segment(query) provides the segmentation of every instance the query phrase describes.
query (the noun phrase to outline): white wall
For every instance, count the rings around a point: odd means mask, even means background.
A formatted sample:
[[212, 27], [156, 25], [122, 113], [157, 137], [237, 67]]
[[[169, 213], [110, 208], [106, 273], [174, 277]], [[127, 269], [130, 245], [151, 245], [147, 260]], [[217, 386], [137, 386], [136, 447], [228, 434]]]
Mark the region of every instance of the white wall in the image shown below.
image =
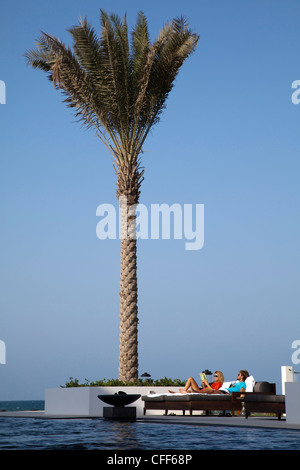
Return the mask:
[[[99, 417], [103, 417], [103, 407], [108, 405], [101, 401], [97, 396], [101, 394], [114, 394], [120, 391], [123, 391], [128, 394], [134, 394], [147, 395], [150, 390], [159, 393], [167, 393], [169, 390], [178, 391], [178, 387], [147, 387], [81, 387], [59, 388], [46, 389], [45, 394], [45, 414], [49, 415], [66, 416]], [[139, 399], [130, 405], [137, 407], [137, 417], [143, 417], [143, 411], [144, 403], [140, 397]], [[156, 410], [153, 411], [149, 410], [146, 415], [155, 414], [163, 414], [164, 411], [160, 412]]]
[[287, 423], [296, 424], [300, 424], [300, 383], [296, 382], [287, 382], [285, 385], [285, 389], [286, 411], [286, 419]]

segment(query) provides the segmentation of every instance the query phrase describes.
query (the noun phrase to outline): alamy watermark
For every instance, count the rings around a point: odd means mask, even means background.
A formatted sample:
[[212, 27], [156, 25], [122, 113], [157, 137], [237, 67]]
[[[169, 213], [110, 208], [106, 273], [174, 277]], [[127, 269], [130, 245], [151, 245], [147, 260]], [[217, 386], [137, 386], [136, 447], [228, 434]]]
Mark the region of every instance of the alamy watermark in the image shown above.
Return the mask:
[[6, 85], [4, 81], [0, 80], [0, 104], [6, 104]]
[[4, 341], [0, 340], [0, 364], [6, 364], [6, 346]]
[[[122, 239], [126, 238], [150, 240], [167, 239], [186, 240], [185, 245], [185, 250], [201, 250], [204, 244], [204, 204], [196, 204], [194, 208], [192, 204], [182, 204], [175, 203], [170, 206], [166, 203], [160, 204], [151, 204], [149, 210], [145, 204], [135, 204], [128, 207], [126, 197], [121, 197], [119, 203], [118, 213], [113, 204], [100, 204], [97, 208], [96, 215], [102, 219], [97, 223], [96, 232], [97, 236], [100, 240], [111, 239]], [[126, 212], [124, 217], [124, 207]]]
[[297, 90], [293, 92], [291, 98], [293, 104], [299, 104], [300, 102], [300, 80], [294, 80], [292, 83], [291, 88], [295, 89]]
[[300, 340], [294, 340], [291, 346], [293, 350], [294, 348], [295, 350], [291, 357], [293, 365], [294, 364], [300, 364]]

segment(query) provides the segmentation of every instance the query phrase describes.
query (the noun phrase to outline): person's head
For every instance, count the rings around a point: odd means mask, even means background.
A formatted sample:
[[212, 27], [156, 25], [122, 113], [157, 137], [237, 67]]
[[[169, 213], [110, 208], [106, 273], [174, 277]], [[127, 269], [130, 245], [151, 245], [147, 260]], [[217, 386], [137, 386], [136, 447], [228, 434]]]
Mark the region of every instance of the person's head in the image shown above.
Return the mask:
[[220, 371], [215, 371], [214, 376], [215, 380], [218, 382], [224, 383], [224, 377], [222, 372]]
[[249, 375], [248, 371], [244, 370], [240, 370], [238, 376], [239, 378], [240, 376], [241, 381], [245, 381]]

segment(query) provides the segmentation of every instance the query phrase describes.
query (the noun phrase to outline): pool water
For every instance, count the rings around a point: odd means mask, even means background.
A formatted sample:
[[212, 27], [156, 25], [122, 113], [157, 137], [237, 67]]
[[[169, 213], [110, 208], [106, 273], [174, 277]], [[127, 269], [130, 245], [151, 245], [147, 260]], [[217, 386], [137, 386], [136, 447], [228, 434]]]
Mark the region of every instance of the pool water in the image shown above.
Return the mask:
[[111, 421], [100, 419], [46, 419], [8, 418], [0, 418], [0, 450], [135, 450], [165, 450], [169, 449], [194, 450], [300, 450], [300, 431], [277, 429], [240, 428], [216, 426], [181, 425], [173, 424], [149, 423], [142, 421], [129, 422]]

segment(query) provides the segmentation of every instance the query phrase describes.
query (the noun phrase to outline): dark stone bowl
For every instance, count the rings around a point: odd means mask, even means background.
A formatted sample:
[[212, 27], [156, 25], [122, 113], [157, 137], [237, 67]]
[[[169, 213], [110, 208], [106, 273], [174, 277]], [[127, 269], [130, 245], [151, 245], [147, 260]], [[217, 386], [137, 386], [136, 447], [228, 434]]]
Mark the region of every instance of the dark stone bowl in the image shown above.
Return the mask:
[[117, 394], [111, 395], [107, 394], [103, 395], [98, 395], [98, 398], [107, 404], [119, 407], [122, 407], [130, 404], [137, 400], [142, 395], [138, 394], [130, 394], [128, 395], [124, 393], [125, 394]]

